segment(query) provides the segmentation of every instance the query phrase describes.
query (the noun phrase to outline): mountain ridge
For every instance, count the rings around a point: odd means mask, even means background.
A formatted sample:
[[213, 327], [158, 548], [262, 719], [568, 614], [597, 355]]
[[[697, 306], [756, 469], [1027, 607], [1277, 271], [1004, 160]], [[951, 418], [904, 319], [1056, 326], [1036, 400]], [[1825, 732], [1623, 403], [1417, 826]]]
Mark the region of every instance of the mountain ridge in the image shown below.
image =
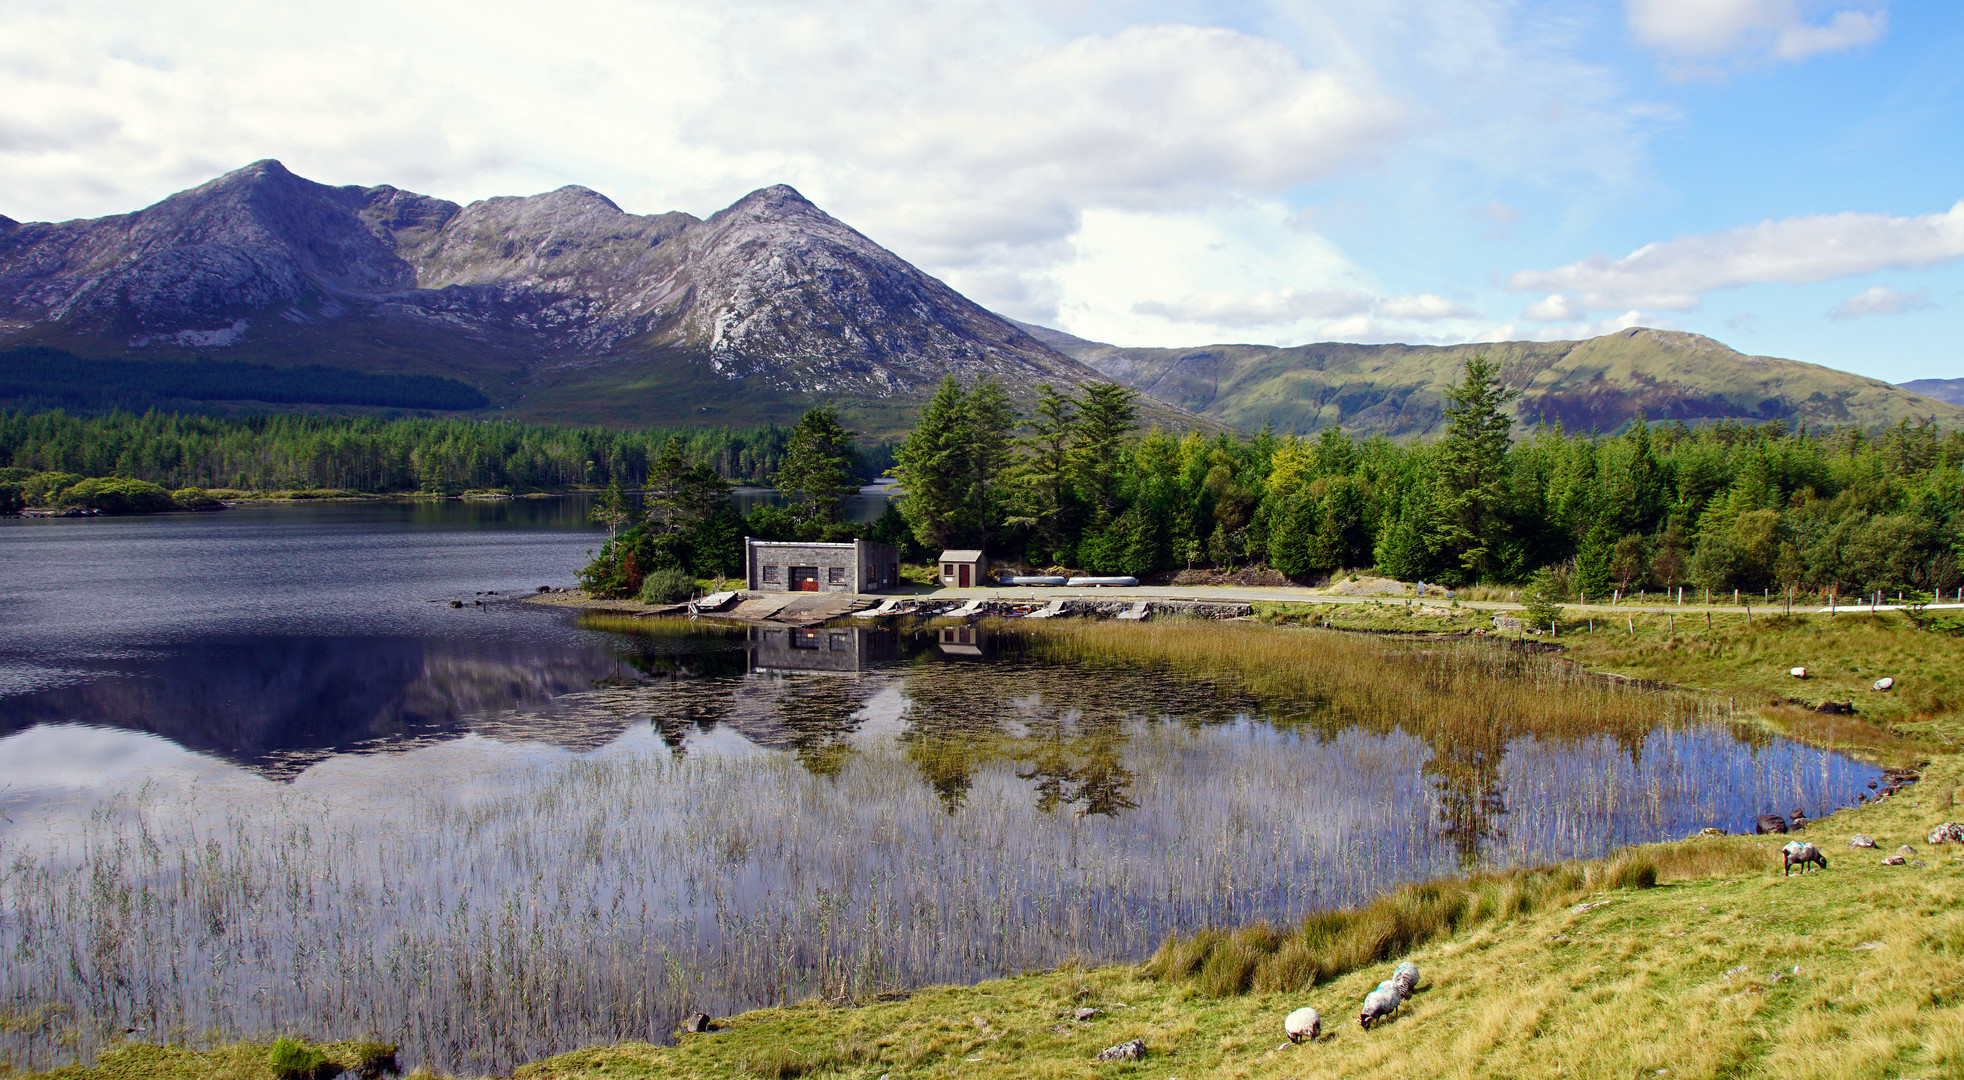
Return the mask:
[[[651, 423], [789, 419], [813, 404], [834, 403], [865, 431], [903, 428], [943, 376], [995, 376], [1024, 398], [1040, 381], [1074, 388], [1106, 381], [837, 220], [785, 184], [758, 189], [705, 219], [681, 212], [635, 216], [594, 190], [573, 184], [534, 196], [503, 196], [461, 204], [385, 185], [329, 187], [298, 176], [265, 159], [125, 215], [17, 226], [0, 233], [0, 346], [47, 345], [86, 355], [186, 359], [213, 356], [279, 364], [325, 363], [375, 372], [437, 375], [477, 385], [513, 416], [574, 422]], [[1212, 423], [1152, 403], [1154, 419], [1212, 430]]]
[[1878, 426], [1904, 419], [1931, 419], [1947, 426], [1964, 425], [1964, 408], [1871, 378], [1799, 361], [1743, 354], [1713, 339], [1688, 332], [1635, 327], [1590, 339], [1547, 342], [1515, 341], [1436, 346], [1326, 342], [1287, 347], [1227, 343], [1179, 348], [1125, 347], [1094, 342], [1052, 329], [1024, 324], [1034, 338], [1141, 392], [1246, 431], [1271, 423], [1278, 430], [1307, 433], [1338, 424], [1357, 434], [1425, 437], [1444, 431], [1446, 388], [1466, 358], [1479, 353], [1499, 363], [1502, 384], [1521, 392], [1514, 407], [1516, 421], [1559, 423], [1571, 430], [1619, 431], [1641, 413], [1653, 421], [1782, 420], [1793, 424]]

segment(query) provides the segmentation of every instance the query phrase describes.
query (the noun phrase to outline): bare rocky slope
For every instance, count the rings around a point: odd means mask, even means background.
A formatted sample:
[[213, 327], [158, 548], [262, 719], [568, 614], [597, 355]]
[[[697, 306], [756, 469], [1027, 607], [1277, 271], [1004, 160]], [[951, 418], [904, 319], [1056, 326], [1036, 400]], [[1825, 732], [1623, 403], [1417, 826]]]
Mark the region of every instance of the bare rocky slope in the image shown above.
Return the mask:
[[[758, 190], [703, 221], [685, 213], [633, 216], [593, 190], [572, 186], [537, 196], [494, 198], [464, 206], [392, 187], [329, 187], [296, 176], [275, 161], [261, 161], [128, 215], [27, 225], [0, 217], [0, 347], [43, 344], [85, 355], [310, 364], [454, 377], [479, 388], [511, 416], [573, 422], [638, 423], [783, 421], [815, 402], [834, 402], [865, 430], [901, 427], [944, 375], [996, 375], [1019, 394], [1044, 381], [1073, 387], [1104, 380], [839, 222], [784, 185]], [[1176, 409], [1154, 409], [1159, 419], [1195, 423]]]
[[1133, 348], [1090, 342], [1046, 327], [1023, 327], [1049, 346], [1159, 400], [1247, 431], [1270, 423], [1279, 431], [1308, 432], [1335, 425], [1363, 435], [1430, 436], [1444, 430], [1444, 389], [1456, 380], [1466, 358], [1479, 353], [1500, 363], [1503, 383], [1522, 392], [1515, 405], [1518, 421], [1560, 423], [1570, 431], [1616, 431], [1641, 412], [1654, 422], [1781, 421], [1816, 426], [1855, 424], [1870, 427], [1931, 418], [1947, 427], [1964, 425], [1964, 407], [1873, 379], [1798, 361], [1742, 354], [1716, 341], [1693, 333], [1636, 328], [1581, 341], [1477, 343], [1444, 347], [1326, 343], [1287, 347], [1233, 344], [1183, 348]]

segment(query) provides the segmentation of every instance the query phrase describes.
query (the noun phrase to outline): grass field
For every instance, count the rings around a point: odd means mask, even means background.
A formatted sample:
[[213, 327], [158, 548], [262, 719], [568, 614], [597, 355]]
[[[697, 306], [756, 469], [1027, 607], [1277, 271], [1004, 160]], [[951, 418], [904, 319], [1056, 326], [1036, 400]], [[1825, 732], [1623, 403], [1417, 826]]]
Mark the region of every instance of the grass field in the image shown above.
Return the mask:
[[[1964, 1077], [1964, 845], [1925, 846], [1933, 825], [1962, 817], [1964, 642], [1912, 626], [1901, 616], [1715, 617], [1708, 632], [1703, 618], [1644, 617], [1562, 634], [1563, 655], [1533, 661], [1689, 686], [1797, 737], [1899, 764], [1926, 760], [1922, 781], [1891, 798], [1810, 824], [1803, 835], [1826, 853], [1828, 870], [1783, 878], [1776, 838], [1717, 837], [1638, 847], [1600, 861], [1407, 889], [1365, 908], [1287, 926], [1231, 927], [1167, 943], [1152, 963], [1042, 972], [970, 986], [923, 989], [900, 1001], [818, 1002], [746, 1013], [671, 1047], [623, 1044], [560, 1055], [517, 1070], [531, 1080], [607, 1077], [1065, 1078], [1466, 1077], [1872, 1078]], [[1342, 660], [1373, 639], [1306, 629], [1237, 627], [1226, 632], [1274, 635], [1260, 664], [1245, 664], [1225, 636], [1165, 623], [1122, 644], [1098, 627], [1065, 628], [1054, 646], [1080, 658], [1147, 659], [1240, 682], [1257, 692], [1305, 689], [1298, 652]], [[264, 1046], [229, 1046], [205, 1055], [132, 1046], [61, 1078], [272, 1077]], [[1421, 965], [1420, 991], [1388, 1022], [1366, 1033], [1355, 1024], [1359, 1001], [1402, 958]], [[1436, 629], [1366, 625], [1366, 620], [1450, 619], [1461, 633], [1479, 616], [1400, 614], [1385, 605], [1328, 612], [1360, 629]], [[1303, 1004], [1322, 1011], [1326, 1037], [1310, 1045], [1284, 1042], [1281, 1018]], [[1478, 661], [1442, 662], [1426, 700], [1446, 704]], [[1137, 1037], [1149, 1050], [1137, 1064], [1095, 1064], [1096, 1052]], [[1356, 686], [1365, 717], [1393, 704]], [[1821, 701], [1853, 702], [1854, 716], [1812, 712]], [[1882, 865], [1899, 844], [1911, 844], [1908, 865]], [[1288, 610], [1266, 610], [1275, 623], [1315, 621]], [[1850, 849], [1856, 832], [1874, 837], [1880, 849]], [[1898, 680], [1888, 694], [1867, 689], [1883, 674]], [[1084, 1023], [1071, 1018], [1081, 1006], [1101, 1011]], [[1443, 706], [1438, 723], [1462, 722]]]

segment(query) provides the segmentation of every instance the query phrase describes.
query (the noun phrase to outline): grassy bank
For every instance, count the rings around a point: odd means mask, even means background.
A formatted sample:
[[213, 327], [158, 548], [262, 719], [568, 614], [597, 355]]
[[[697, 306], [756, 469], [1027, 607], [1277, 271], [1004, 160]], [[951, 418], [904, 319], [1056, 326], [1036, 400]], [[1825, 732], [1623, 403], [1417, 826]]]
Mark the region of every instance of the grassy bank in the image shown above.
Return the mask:
[[[1904, 612], [1819, 614], [1667, 613], [1570, 607], [1556, 637], [1495, 631], [1491, 612], [1440, 605], [1392, 603], [1351, 605], [1264, 603], [1255, 606], [1263, 621], [1278, 627], [1317, 628], [1402, 636], [1484, 636], [1495, 642], [1522, 642], [1581, 671], [1700, 690], [1715, 707], [1807, 742], [1900, 765], [1964, 747], [1964, 638], [1920, 628]], [[1886, 692], [1871, 689], [1883, 676], [1895, 681]], [[1805, 679], [1790, 674], [1794, 667], [1806, 668]]]

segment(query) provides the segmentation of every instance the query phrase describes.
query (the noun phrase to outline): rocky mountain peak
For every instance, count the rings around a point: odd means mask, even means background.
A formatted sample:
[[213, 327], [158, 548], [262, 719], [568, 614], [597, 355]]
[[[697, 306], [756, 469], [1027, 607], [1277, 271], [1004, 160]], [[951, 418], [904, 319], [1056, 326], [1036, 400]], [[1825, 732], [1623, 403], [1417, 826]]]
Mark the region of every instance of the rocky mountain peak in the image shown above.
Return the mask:
[[0, 341], [98, 342], [94, 351], [193, 350], [398, 370], [497, 371], [481, 385], [507, 394], [612, 367], [611, 380], [656, 364], [666, 385], [697, 387], [694, 397], [651, 405], [705, 415], [721, 411], [735, 381], [748, 397], [877, 401], [895, 417], [945, 376], [995, 375], [1021, 394], [1040, 382], [1075, 386], [1103, 380], [821, 210], [788, 184], [759, 188], [704, 221], [686, 213], [634, 215], [593, 189], [572, 185], [532, 196], [492, 197], [465, 206], [388, 186], [336, 187], [308, 181], [268, 158], [132, 213], [89, 221], [24, 225], [0, 233]]
[[790, 185], [777, 184], [755, 190], [710, 217], [709, 222], [716, 223], [733, 218], [746, 218], [764, 220], [778, 220], [802, 216], [814, 216], [827, 220], [834, 220]]

